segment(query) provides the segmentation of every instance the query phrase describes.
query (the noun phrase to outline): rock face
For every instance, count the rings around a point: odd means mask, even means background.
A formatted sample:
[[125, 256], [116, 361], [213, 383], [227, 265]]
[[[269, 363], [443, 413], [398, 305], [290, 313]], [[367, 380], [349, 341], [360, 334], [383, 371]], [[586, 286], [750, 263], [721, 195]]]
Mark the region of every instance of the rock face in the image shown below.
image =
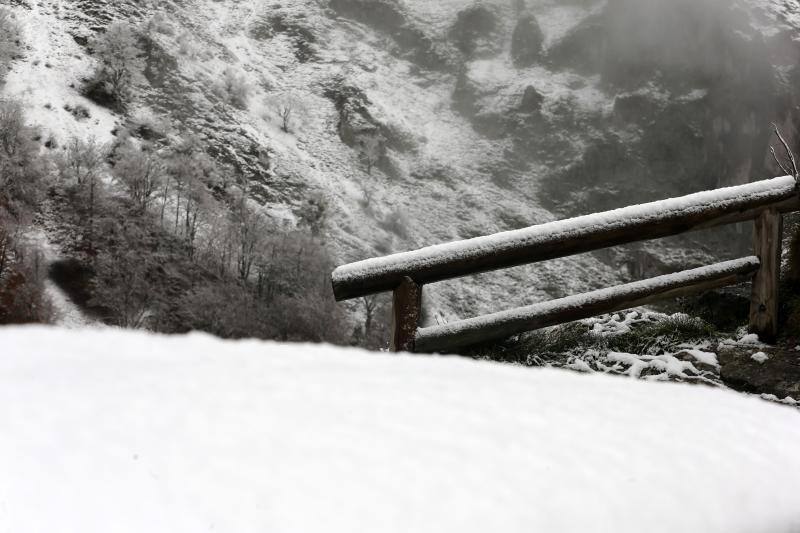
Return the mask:
[[542, 105], [545, 99], [543, 95], [533, 86], [529, 86], [525, 88], [519, 108], [519, 111], [525, 113], [537, 113], [541, 112]]
[[524, 14], [517, 24], [513, 32], [511, 43], [511, 55], [515, 66], [519, 68], [526, 68], [536, 63], [539, 59], [541, 54], [544, 38], [542, 31], [535, 17], [531, 14]]
[[[776, 121], [793, 144], [800, 138], [800, 46], [797, 10], [784, 0], [567, 0], [552, 2], [493, 0], [299, 0], [259, 6], [237, 0], [181, 0], [177, 2], [80, 1], [28, 3], [14, 9], [32, 23], [29, 34], [63, 35], [57, 46], [32, 49], [3, 89], [25, 101], [36, 116], [83, 98], [74, 89], [95, 64], [85, 45], [113, 19], [140, 25], [160, 12], [174, 30], [154, 33], [147, 44], [147, 83], [140, 98], [143, 116], [167, 117], [174, 130], [195, 132], [209, 144], [209, 154], [231, 170], [232, 179], [246, 183], [252, 196], [280, 218], [304, 202], [311, 188], [330, 196], [330, 240], [340, 263], [508, 229], [776, 174], [767, 147], [770, 123]], [[467, 278], [429, 288], [431, 315], [451, 320], [497, 310], [498, 300], [513, 306], [626, 281], [626, 260], [634, 258], [633, 276], [657, 274], [662, 265], [681, 267], [680, 259], [666, 262], [658, 250], [643, 258], [630, 254], [576, 257], [481, 279]], [[57, 133], [79, 131], [104, 139], [120, 118], [93, 108], [91, 121], [61, 123], [63, 114], [47, 113]], [[222, 73], [231, 66], [245, 79], [251, 97], [247, 110], [230, 106], [216, 91]], [[681, 245], [710, 255], [731, 253], [731, 241], [750, 246], [746, 228], [714, 245]], [[281, 132], [275, 105], [287, 97], [297, 101], [294, 132]], [[155, 140], [172, 138], [137, 117], [124, 121], [135, 134]], [[376, 231], [376, 223], [397, 210], [409, 221], [404, 231]], [[49, 81], [62, 85], [58, 102], [47, 88]], [[34, 69], [40, 57], [54, 62]], [[46, 46], [48, 39], [34, 39], [31, 44]]]
[[481, 4], [477, 4], [458, 13], [456, 20], [450, 32], [451, 37], [458, 49], [468, 57], [472, 57], [490, 54], [493, 48], [493, 37], [499, 26], [498, 16], [493, 10]]
[[[723, 346], [718, 351], [719, 361], [721, 365], [720, 375], [724, 383], [733, 389], [750, 393], [775, 395], [779, 399], [784, 399], [790, 397], [796, 400], [800, 399], [800, 352], [793, 350], [786, 350], [759, 347], [750, 349], [746, 349], [740, 346]], [[768, 358], [763, 362], [752, 359], [753, 353], [764, 352]]]
[[446, 46], [442, 44], [443, 39], [435, 37], [411, 21], [404, 7], [396, 0], [331, 0], [330, 7], [333, 11], [341, 16], [356, 20], [392, 37], [397, 45], [398, 56], [410, 59], [423, 68], [437, 70], [451, 70], [455, 62]]

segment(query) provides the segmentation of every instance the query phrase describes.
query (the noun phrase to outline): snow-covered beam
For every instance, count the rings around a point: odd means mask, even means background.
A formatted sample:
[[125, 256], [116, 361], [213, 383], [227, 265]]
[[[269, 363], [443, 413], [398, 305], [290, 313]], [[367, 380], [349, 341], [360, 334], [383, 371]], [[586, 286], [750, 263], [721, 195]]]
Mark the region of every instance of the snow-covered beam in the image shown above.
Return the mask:
[[697, 193], [682, 197], [653, 202], [492, 235], [438, 245], [354, 263], [337, 268], [331, 276], [336, 300], [345, 300], [375, 293], [394, 290], [407, 277], [421, 285], [478, 273], [568, 256], [627, 243], [664, 237], [717, 226], [755, 219], [769, 208], [783, 213], [800, 209], [794, 177], [786, 176], [738, 186]]
[[418, 330], [414, 347], [417, 352], [446, 352], [485, 342], [503, 339], [519, 333], [649, 304], [662, 299], [672, 298], [714, 288], [732, 285], [749, 280], [760, 267], [759, 258], [752, 256], [668, 275], [554, 300], [529, 306], [438, 326]]

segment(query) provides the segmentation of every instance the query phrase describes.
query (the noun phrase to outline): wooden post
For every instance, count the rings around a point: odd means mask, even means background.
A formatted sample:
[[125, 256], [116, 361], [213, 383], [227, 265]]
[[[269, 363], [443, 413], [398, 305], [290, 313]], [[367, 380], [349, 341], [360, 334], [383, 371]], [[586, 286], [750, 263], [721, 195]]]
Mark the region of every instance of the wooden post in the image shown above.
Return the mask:
[[774, 342], [778, 332], [778, 288], [780, 272], [782, 228], [782, 215], [775, 209], [770, 209], [763, 212], [755, 221], [754, 239], [755, 255], [759, 257], [761, 265], [754, 278], [752, 286], [750, 314], [750, 331], [759, 335], [760, 339], [765, 342]]
[[390, 348], [392, 352], [413, 352], [415, 340], [421, 313], [421, 307], [422, 287], [409, 277], [405, 277], [399, 286], [394, 289], [393, 298], [391, 344]]

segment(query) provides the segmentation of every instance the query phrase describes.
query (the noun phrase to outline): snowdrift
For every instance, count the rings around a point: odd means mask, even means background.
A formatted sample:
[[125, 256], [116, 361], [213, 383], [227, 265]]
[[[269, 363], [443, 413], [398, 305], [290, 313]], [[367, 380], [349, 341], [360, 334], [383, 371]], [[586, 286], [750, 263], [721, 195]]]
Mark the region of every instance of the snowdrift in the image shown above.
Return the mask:
[[619, 531], [787, 532], [800, 530], [800, 412], [731, 392], [690, 385], [648, 383], [622, 378], [513, 367], [454, 358], [372, 354], [339, 348], [254, 342], [224, 342], [202, 335], [171, 338], [112, 330], [73, 331], [38, 328], [0, 329], [0, 531], [118, 532], [447, 531]]

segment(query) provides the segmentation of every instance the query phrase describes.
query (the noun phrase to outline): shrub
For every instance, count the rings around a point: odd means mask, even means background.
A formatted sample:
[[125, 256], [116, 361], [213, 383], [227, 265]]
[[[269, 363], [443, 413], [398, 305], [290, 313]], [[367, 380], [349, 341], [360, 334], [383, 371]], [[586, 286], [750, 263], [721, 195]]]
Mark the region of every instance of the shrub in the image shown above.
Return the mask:
[[163, 13], [157, 13], [150, 18], [145, 24], [144, 28], [147, 33], [158, 33], [169, 36], [173, 36], [175, 33], [175, 29], [169, 22]]
[[17, 57], [20, 53], [22, 42], [22, 34], [20, 26], [10, 9], [4, 7], [0, 7], [0, 83], [3, 82], [11, 61]]
[[621, 333], [601, 334], [595, 333], [584, 322], [576, 322], [523, 334], [518, 338], [499, 343], [492, 343], [466, 350], [466, 354], [477, 358], [524, 364], [531, 366], [541, 366], [557, 360], [564, 361], [566, 356], [583, 354], [589, 350], [611, 351], [642, 355], [657, 355], [669, 351], [677, 350], [682, 344], [711, 340], [717, 338], [718, 334], [714, 328], [703, 320], [685, 315], [676, 314], [638, 322], [631, 324], [630, 329]]
[[143, 74], [145, 65], [135, 32], [128, 23], [114, 23], [109, 26], [105, 33], [98, 37], [94, 42], [93, 47], [99, 63], [92, 79], [86, 86], [86, 95], [103, 105], [110, 105], [124, 109], [132, 99], [135, 86], [144, 80]]
[[321, 193], [313, 193], [303, 203], [297, 213], [301, 226], [309, 229], [312, 235], [319, 236], [324, 230], [327, 222], [329, 207], [329, 203], [326, 197]]
[[79, 121], [91, 118], [90, 110], [85, 106], [80, 104], [73, 106], [69, 104], [65, 104], [64, 109], [71, 114], [72, 114], [75, 119]]
[[221, 98], [227, 103], [239, 109], [247, 109], [250, 95], [251, 89], [243, 73], [232, 67], [228, 67], [223, 72], [221, 81], [216, 90], [217, 94]]

